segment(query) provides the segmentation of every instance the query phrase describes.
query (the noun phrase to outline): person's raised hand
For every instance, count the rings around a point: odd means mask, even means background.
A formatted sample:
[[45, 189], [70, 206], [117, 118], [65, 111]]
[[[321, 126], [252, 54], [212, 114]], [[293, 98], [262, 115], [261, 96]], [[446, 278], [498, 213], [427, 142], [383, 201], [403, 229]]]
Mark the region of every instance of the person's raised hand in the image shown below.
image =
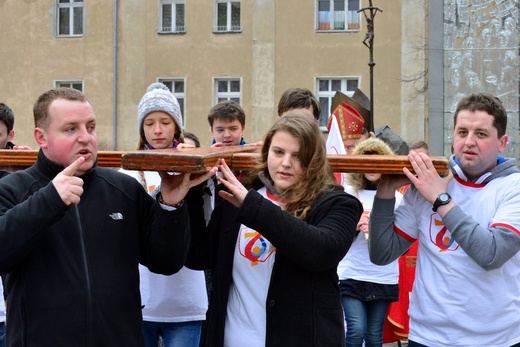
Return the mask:
[[86, 159], [82, 157], [80, 157], [67, 167], [55, 177], [52, 181], [52, 183], [60, 196], [62, 200], [67, 206], [71, 204], [79, 204], [81, 195], [83, 194], [83, 181], [81, 178], [74, 176], [77, 171], [85, 160]]
[[217, 178], [220, 183], [224, 184], [225, 187], [229, 189], [229, 192], [222, 190], [218, 192], [219, 196], [228, 201], [237, 207], [240, 207], [248, 192], [248, 191], [236, 177], [232, 170], [229, 168], [224, 159], [220, 159], [218, 164], [217, 162], [219, 171], [223, 175], [217, 175]]
[[13, 148], [13, 150], [30, 150], [32, 149], [28, 146], [20, 145], [14, 145]]
[[432, 203], [436, 200], [439, 193], [446, 192], [448, 184], [454, 176], [450, 171], [446, 177], [441, 177], [436, 170], [429, 156], [424, 153], [414, 152], [416, 151], [410, 151], [408, 158], [414, 170], [415, 174], [411, 172], [406, 168], [403, 168], [403, 171], [410, 181], [416, 187], [426, 200]]
[[167, 172], [159, 172], [161, 179], [161, 192], [163, 199], [167, 204], [174, 205], [178, 204], [183, 200], [189, 189], [200, 184], [216, 174], [217, 170], [216, 166], [211, 168], [206, 168], [206, 172], [202, 174], [180, 173], [176, 173], [172, 174]]
[[176, 148], [179, 149], [191, 149], [196, 148], [196, 146], [191, 144], [183, 143], [179, 143]]

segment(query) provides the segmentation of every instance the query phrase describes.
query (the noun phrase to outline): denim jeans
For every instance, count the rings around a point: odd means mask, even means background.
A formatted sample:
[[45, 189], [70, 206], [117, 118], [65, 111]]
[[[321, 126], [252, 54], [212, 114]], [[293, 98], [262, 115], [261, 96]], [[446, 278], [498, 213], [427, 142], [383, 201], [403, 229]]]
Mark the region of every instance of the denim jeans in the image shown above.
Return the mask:
[[159, 342], [159, 337], [162, 337], [165, 347], [183, 346], [184, 347], [198, 347], [201, 333], [202, 321], [196, 321], [172, 323], [153, 322], [143, 321], [143, 328], [145, 343], [145, 347], [157, 347]]
[[0, 322], [0, 347], [5, 347], [5, 336], [6, 338], [5, 324], [4, 322]]
[[383, 342], [383, 328], [390, 301], [384, 300], [362, 301], [352, 297], [342, 295], [342, 303], [344, 310], [347, 325], [346, 340], [346, 347], [361, 347], [364, 341], [366, 347], [381, 347]]

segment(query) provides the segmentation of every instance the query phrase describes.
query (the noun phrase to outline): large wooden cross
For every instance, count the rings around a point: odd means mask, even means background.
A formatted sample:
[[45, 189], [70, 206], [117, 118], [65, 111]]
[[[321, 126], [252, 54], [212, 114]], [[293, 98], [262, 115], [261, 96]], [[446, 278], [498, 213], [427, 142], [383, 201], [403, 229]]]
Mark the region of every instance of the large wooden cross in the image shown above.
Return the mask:
[[[181, 149], [171, 149], [136, 151], [98, 151], [98, 165], [105, 167], [122, 167], [130, 170], [183, 172], [200, 173], [204, 172], [206, 167], [214, 166], [218, 158], [223, 158], [230, 167], [235, 170], [248, 170], [253, 168], [260, 157], [260, 147], [242, 146], [232, 146], [228, 147]], [[414, 171], [406, 156], [368, 155], [336, 155], [328, 154], [327, 157], [332, 170], [336, 172], [351, 172], [393, 174], [403, 174], [402, 167], [407, 167], [410, 171]], [[36, 160], [38, 151], [32, 150], [0, 150], [0, 170], [14, 171], [30, 167]], [[439, 175], [444, 176], [448, 174], [448, 160], [443, 157], [431, 156], [432, 162]]]

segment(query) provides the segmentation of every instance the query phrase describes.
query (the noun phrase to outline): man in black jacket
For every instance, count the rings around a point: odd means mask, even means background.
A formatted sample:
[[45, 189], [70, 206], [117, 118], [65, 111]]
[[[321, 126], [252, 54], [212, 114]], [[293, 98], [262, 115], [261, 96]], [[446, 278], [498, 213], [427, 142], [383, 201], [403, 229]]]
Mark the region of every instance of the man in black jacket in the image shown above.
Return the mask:
[[31, 168], [13, 173], [0, 180], [0, 274], [7, 274], [7, 289], [9, 297], [7, 311], [7, 346], [143, 346], [139, 286], [138, 263], [145, 265], [152, 271], [168, 275], [176, 272], [183, 266], [189, 240], [189, 221], [186, 209], [182, 202], [189, 188], [206, 180], [215, 170], [191, 180], [189, 174], [172, 176], [161, 172], [162, 183], [154, 198], [148, 195], [135, 179], [115, 171], [97, 166], [97, 148], [96, 119], [92, 106], [81, 92], [67, 88], [58, 88], [42, 94], [34, 105], [35, 139], [40, 147], [37, 162]]

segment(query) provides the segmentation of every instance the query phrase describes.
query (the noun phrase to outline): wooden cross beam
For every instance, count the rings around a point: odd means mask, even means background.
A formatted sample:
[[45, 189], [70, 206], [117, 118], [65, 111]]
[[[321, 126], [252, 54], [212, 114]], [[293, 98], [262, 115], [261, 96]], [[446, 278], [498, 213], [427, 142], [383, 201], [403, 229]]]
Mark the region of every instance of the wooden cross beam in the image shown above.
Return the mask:
[[[232, 169], [239, 170], [248, 170], [254, 167], [259, 158], [260, 147], [240, 146], [232, 146], [228, 147], [183, 149], [172, 149], [137, 151], [126, 152], [122, 151], [98, 151], [98, 165], [105, 167], [121, 167], [131, 170], [156, 171], [165, 171], [203, 173], [206, 167], [213, 166], [219, 158], [223, 158]], [[368, 155], [336, 155], [328, 154], [327, 156], [333, 172], [351, 172], [391, 174], [402, 174], [402, 168], [406, 167], [413, 173], [413, 169], [406, 156]], [[0, 150], [0, 170], [13, 171], [24, 169], [32, 165], [36, 160], [38, 151], [32, 150]], [[431, 156], [432, 162], [439, 175], [444, 176], [448, 174], [448, 160], [443, 157]]]

